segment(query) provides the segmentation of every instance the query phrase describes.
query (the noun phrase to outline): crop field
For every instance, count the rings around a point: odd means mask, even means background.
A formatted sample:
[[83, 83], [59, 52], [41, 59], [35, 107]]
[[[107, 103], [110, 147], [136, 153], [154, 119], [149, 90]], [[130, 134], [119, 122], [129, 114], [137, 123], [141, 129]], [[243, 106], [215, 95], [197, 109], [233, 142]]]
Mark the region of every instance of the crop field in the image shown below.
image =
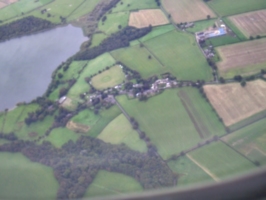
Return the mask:
[[144, 42], [151, 39], [163, 34], [167, 33], [175, 29], [175, 27], [171, 24], [167, 25], [166, 25], [155, 27], [153, 27], [151, 32], [139, 39], [139, 41]]
[[259, 10], [265, 8], [266, 8], [266, 1], [264, 0], [256, 0], [256, 3], [254, 3], [254, 0], [234, 0], [234, 2], [233, 4], [231, 0], [214, 0], [208, 2], [208, 5], [221, 16], [226, 16], [238, 14], [247, 12], [255, 10]]
[[5, 7], [9, 5], [18, 1], [19, 0], [1, 0], [0, 3], [0, 9]]
[[262, 119], [262, 120], [256, 122], [244, 128], [232, 133], [231, 134], [224, 137], [223, 136], [223, 141], [230, 145], [233, 148], [240, 152], [254, 162], [258, 162], [261, 164], [266, 164], [266, 148], [265, 144], [266, 140], [266, 126], [265, 128], [266, 119]]
[[[171, 32], [161, 35], [155, 38], [149, 40], [144, 43], [145, 45], [156, 57], [164, 66], [166, 71], [170, 72], [179, 79], [186, 80], [210, 80], [211, 78], [210, 68], [206, 60], [196, 44], [195, 38], [191, 35], [175, 31], [171, 31]], [[192, 58], [197, 58], [197, 63], [196, 61]]]
[[242, 87], [239, 83], [233, 83], [222, 85], [208, 85], [204, 86], [204, 90], [210, 102], [217, 112], [222, 119], [225, 125], [228, 126], [232, 125], [253, 115], [262, 111], [266, 109], [266, 103], [265, 105], [266, 97], [266, 82], [261, 80], [257, 80], [252, 82], [248, 82], [246, 86]]
[[139, 124], [141, 130], [145, 132], [150, 138], [152, 143], [156, 145], [158, 152], [164, 159], [168, 159], [171, 155], [179, 153], [184, 150], [188, 149], [196, 145], [200, 141], [200, 137], [189, 117], [186, 111], [177, 95], [177, 90], [167, 90], [161, 94], [150, 99], [146, 102], [141, 102], [137, 100], [128, 100], [126, 96], [120, 96], [116, 98], [122, 106], [131, 117], [134, 117]]
[[0, 152], [0, 169], [1, 167], [0, 174], [0, 189], [1, 199], [40, 199], [40, 197], [47, 199], [56, 199], [57, 190], [59, 186], [56, 180], [53, 175], [53, 170], [50, 168], [38, 163], [34, 163], [19, 153], [8, 153]]
[[139, 192], [143, 190], [141, 185], [133, 178], [119, 173], [110, 172], [101, 170], [98, 173], [92, 184], [88, 187], [86, 194], [85, 193], [84, 198], [94, 197], [96, 196], [117, 195], [132, 192]]
[[[131, 47], [119, 49], [112, 52], [111, 53], [114, 58], [118, 61], [120, 61], [130, 68], [139, 72], [143, 78], [147, 78], [152, 76], [155, 74], [159, 74], [165, 72], [165, 68], [159, 63], [157, 59], [152, 56], [151, 60], [148, 58], [150, 54], [151, 55], [149, 51], [144, 47], [140, 47], [139, 45], [136, 45]], [[134, 59], [137, 58], [139, 59]]]
[[229, 19], [231, 17], [229, 16], [230, 17], [225, 17], [224, 16], [223, 21], [228, 28], [240, 39], [238, 40], [244, 41], [248, 39], [242, 32], [242, 31], [239, 30], [233, 22]]
[[200, 183], [200, 184], [208, 182], [213, 182], [213, 178], [209, 175], [197, 165], [188, 158], [185, 156], [181, 156], [183, 157], [179, 157], [178, 160], [174, 161], [170, 161], [169, 160], [168, 165], [171, 169], [171, 170], [179, 175], [178, 180], [177, 186], [179, 187], [188, 185], [193, 184]]
[[231, 45], [224, 46], [222, 47], [218, 47], [217, 50], [222, 60], [217, 63], [218, 68], [221, 76], [231, 78], [235, 75], [241, 75], [258, 73], [262, 69], [266, 69], [266, 39], [262, 39], [258, 40], [250, 41]]
[[169, 22], [164, 13], [159, 9], [151, 9], [147, 10], [140, 10], [136, 12], [131, 12], [128, 25], [131, 26], [138, 28], [142, 28], [150, 26], [156, 26], [168, 24]]
[[51, 2], [53, 1], [51, 0], [41, 0], [37, 1], [33, 0], [20, 0], [5, 7], [0, 10], [0, 20], [4, 21], [12, 18], [22, 16], [23, 13], [26, 13]]
[[201, 148], [187, 154], [187, 157], [197, 165], [209, 175], [216, 181], [218, 181], [224, 178], [229, 177], [232, 175], [236, 175], [241, 173], [245, 173], [250, 170], [255, 168], [255, 165], [248, 160], [244, 157], [225, 144], [221, 142], [217, 142], [206, 145]]
[[102, 33], [96, 33], [98, 34], [94, 34], [92, 37], [92, 43], [90, 47], [94, 47], [99, 45], [106, 37], [107, 39], [107, 35], [106, 35]]
[[148, 9], [159, 8], [154, 0], [144, 0], [146, 1], [140, 0], [122, 0], [121, 2], [117, 4], [115, 8], [112, 9], [112, 12], [130, 11], [133, 10], [133, 11], [143, 9]]
[[229, 17], [229, 18], [245, 35], [247, 37], [253, 36], [254, 37], [258, 35], [262, 36], [266, 35], [266, 10], [261, 10], [259, 11], [251, 12], [233, 16]]
[[73, 98], [79, 98], [79, 96], [81, 93], [88, 92], [90, 88], [89, 84], [87, 82], [86, 84], [85, 78], [98, 73], [101, 70], [105, 69], [107, 65], [108, 66], [112, 66], [115, 62], [115, 61], [112, 56], [108, 53], [106, 53], [94, 59], [89, 61], [87, 65], [84, 69], [77, 81], [71, 88], [68, 94], [68, 97]]
[[66, 128], [55, 128], [57, 129], [53, 129], [49, 136], [45, 138], [45, 140], [51, 142], [55, 147], [59, 148], [61, 147], [70, 140], [72, 140], [74, 142], [79, 138], [80, 134], [78, 134]]
[[105, 89], [109, 87], [113, 87], [121, 83], [125, 80], [125, 75], [120, 67], [121, 66], [116, 65], [105, 71], [97, 75], [92, 78], [91, 83], [95, 88], [100, 90]]
[[187, 88], [185, 89], [181, 89], [178, 93], [179, 96], [183, 104], [186, 109], [189, 116], [194, 125], [201, 137], [202, 138], [207, 138], [214, 135], [218, 135], [220, 136], [224, 134], [225, 134], [225, 129], [223, 125], [219, 120], [218, 117], [210, 105], [201, 95], [197, 89], [191, 88]]
[[[98, 25], [98, 29], [108, 35], [112, 35], [111, 34], [116, 32], [125, 27], [128, 25], [129, 17], [129, 12], [118, 12], [116, 13], [112, 13], [105, 16], [107, 17], [106, 20], [104, 22], [100, 21]], [[119, 27], [120, 26], [122, 27]]]
[[105, 129], [99, 134], [97, 138], [102, 140], [107, 143], [116, 144], [120, 144], [124, 143], [125, 144], [130, 148], [136, 151], [142, 152], [146, 152], [147, 150], [146, 143], [142, 140], [140, 139], [138, 134], [132, 127], [130, 123], [127, 119], [123, 114], [122, 114], [117, 117], [105, 127]]
[[207, 15], [208, 15], [212, 18], [216, 16], [214, 13], [203, 1], [199, 0], [178, 0], [180, 1], [174, 0], [163, 0], [162, 3], [167, 12], [171, 14], [171, 18], [173, 19], [175, 23], [188, 22], [196, 21], [204, 19], [207, 19]]

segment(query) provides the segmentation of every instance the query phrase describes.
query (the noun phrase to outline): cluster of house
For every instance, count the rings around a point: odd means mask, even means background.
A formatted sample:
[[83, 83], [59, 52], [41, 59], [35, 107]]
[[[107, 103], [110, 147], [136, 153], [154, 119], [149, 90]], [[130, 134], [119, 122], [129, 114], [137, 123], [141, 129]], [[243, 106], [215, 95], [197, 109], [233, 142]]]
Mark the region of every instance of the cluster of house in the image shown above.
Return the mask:
[[212, 29], [213, 30], [210, 30], [199, 32], [196, 33], [196, 38], [198, 42], [201, 41], [205, 41], [206, 39], [220, 36], [226, 35], [227, 33], [225, 25], [221, 25], [221, 27]]

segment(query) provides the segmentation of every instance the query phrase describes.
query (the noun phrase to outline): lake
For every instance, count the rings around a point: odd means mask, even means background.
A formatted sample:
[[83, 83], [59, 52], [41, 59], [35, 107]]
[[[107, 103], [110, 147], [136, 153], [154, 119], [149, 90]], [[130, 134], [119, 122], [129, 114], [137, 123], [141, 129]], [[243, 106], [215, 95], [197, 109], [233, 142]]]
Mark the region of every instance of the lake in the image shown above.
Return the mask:
[[51, 80], [51, 76], [53, 72], [62, 62], [67, 60], [71, 56], [78, 52], [82, 43], [89, 39], [83, 35], [82, 29], [68, 25], [69, 26], [60, 27], [44, 32], [39, 33], [14, 39], [1, 43], [0, 44], [0, 112], [7, 108], [9, 109], [15, 106], [19, 102], [28, 102], [44, 94]]

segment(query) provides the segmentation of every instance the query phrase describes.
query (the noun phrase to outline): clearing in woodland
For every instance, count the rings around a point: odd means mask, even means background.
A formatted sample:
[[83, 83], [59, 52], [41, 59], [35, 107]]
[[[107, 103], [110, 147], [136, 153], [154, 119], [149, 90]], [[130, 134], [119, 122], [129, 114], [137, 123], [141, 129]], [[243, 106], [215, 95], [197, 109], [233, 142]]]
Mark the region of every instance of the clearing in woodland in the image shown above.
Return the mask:
[[266, 10], [261, 10], [259, 11], [251, 12], [233, 16], [229, 17], [230, 20], [243, 32], [246, 37], [250, 37], [251, 36], [255, 37], [259, 35], [262, 36], [266, 35]]
[[219, 115], [223, 120], [223, 121], [226, 126], [230, 126], [266, 109], [266, 83], [262, 80], [258, 80], [251, 82], [247, 82], [247, 86], [243, 87], [238, 83], [231, 83], [223, 85], [205, 85], [204, 90], [210, 102]]
[[128, 25], [131, 26], [138, 28], [142, 28], [150, 26], [156, 26], [168, 24], [169, 22], [164, 13], [159, 9], [151, 9], [147, 10], [142, 10], [135, 12], [131, 12]]
[[196, 21], [204, 19], [207, 19], [208, 14], [211, 18], [212, 18], [216, 16], [212, 10], [201, 0], [163, 0], [162, 3], [167, 12], [171, 14], [171, 18], [173, 19], [175, 23], [188, 22]]
[[217, 63], [218, 68], [221, 76], [225, 78], [231, 78], [237, 75], [247, 75], [257, 73], [262, 69], [266, 69], [266, 39], [260, 39], [258, 40], [250, 41], [241, 43], [223, 46], [216, 49], [219, 54], [221, 58], [221, 61]]

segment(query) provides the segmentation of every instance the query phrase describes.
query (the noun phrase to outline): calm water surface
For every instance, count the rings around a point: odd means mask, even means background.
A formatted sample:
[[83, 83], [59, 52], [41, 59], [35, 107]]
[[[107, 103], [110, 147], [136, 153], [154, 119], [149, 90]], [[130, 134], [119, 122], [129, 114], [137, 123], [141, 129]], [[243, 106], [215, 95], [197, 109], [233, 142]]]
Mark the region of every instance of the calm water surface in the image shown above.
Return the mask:
[[60, 27], [49, 31], [14, 39], [1, 43], [0, 44], [0, 112], [6, 108], [10, 108], [15, 107], [16, 103], [24, 101], [28, 102], [43, 94], [51, 81], [52, 72], [64, 61], [78, 51], [82, 43], [87, 40], [81, 29], [69, 25], [64, 27]]

